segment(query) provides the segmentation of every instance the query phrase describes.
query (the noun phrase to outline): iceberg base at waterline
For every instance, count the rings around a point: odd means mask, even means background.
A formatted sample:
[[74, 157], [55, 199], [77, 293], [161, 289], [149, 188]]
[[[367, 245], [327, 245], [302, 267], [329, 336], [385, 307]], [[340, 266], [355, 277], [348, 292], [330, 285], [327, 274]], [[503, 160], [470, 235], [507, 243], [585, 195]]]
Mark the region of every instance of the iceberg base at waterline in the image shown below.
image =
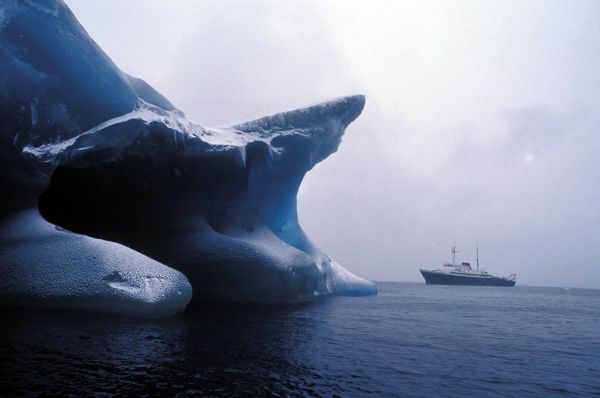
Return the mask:
[[52, 309], [67, 309], [149, 317], [165, 317], [181, 312], [192, 298], [192, 288], [184, 275], [128, 248], [118, 244], [71, 233], [46, 222], [35, 209], [21, 211], [0, 224], [0, 260], [2, 275], [0, 286], [0, 302], [4, 305]]

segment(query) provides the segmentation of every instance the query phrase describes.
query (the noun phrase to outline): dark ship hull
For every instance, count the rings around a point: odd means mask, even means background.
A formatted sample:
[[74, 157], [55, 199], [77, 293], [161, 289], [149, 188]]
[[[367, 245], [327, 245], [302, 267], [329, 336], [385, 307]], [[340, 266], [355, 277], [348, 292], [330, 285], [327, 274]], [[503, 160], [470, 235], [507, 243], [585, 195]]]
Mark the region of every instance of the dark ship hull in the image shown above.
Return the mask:
[[420, 270], [427, 284], [450, 285], [488, 286], [499, 286], [510, 287], [515, 286], [517, 280], [511, 280], [504, 278], [497, 277], [489, 275], [484, 276], [459, 274], [455, 273], [447, 273], [432, 271]]

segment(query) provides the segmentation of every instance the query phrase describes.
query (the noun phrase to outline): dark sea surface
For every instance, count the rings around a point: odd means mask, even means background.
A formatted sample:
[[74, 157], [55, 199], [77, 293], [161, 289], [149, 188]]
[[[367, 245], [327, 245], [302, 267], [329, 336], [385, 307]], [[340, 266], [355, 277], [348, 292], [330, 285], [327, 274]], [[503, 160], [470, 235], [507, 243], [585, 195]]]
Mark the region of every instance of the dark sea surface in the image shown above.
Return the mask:
[[182, 316], [165, 320], [141, 320], [105, 316], [3, 309], [0, 333], [0, 395], [110, 396], [114, 395], [248, 397], [273, 396], [410, 397], [470, 397], [600, 396], [600, 290], [524, 287], [507, 288], [483, 287], [435, 286], [413, 283], [379, 283], [379, 297], [335, 298], [311, 304], [278, 307], [239, 305], [194, 305]]

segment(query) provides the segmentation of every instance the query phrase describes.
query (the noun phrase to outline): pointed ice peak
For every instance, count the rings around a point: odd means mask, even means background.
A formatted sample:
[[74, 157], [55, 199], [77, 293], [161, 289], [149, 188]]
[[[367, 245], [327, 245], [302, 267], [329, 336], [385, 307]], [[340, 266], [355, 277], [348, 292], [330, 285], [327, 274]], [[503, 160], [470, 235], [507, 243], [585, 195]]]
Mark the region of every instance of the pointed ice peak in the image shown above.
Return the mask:
[[245, 132], [261, 132], [267, 130], [290, 130], [295, 128], [321, 124], [328, 119], [338, 119], [345, 127], [358, 117], [364, 108], [365, 104], [365, 95], [354, 95], [339, 98], [308, 107], [280, 113], [235, 125], [233, 128]]

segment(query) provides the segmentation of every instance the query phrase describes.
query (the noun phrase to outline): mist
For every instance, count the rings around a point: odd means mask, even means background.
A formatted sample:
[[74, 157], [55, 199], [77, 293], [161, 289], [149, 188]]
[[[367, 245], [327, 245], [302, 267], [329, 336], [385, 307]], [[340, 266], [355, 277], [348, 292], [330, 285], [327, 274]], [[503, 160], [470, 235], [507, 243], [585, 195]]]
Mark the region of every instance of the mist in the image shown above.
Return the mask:
[[120, 68], [149, 82], [194, 121], [207, 126], [222, 125], [305, 106], [339, 96], [363, 93], [368, 103], [360, 118], [349, 126], [339, 151], [307, 174], [298, 198], [300, 221], [309, 236], [333, 258], [354, 273], [373, 280], [421, 281], [418, 268], [435, 268], [450, 257], [449, 248], [456, 242], [460, 260], [474, 262], [477, 241], [480, 247], [482, 265], [498, 276], [517, 272], [519, 284], [600, 288], [600, 273], [596, 271], [600, 252], [599, 134], [600, 118], [595, 108], [600, 101], [600, 4], [593, 1], [453, 1], [362, 2], [220, 1], [158, 1], [107, 0], [102, 2], [66, 1], [84, 27]]

